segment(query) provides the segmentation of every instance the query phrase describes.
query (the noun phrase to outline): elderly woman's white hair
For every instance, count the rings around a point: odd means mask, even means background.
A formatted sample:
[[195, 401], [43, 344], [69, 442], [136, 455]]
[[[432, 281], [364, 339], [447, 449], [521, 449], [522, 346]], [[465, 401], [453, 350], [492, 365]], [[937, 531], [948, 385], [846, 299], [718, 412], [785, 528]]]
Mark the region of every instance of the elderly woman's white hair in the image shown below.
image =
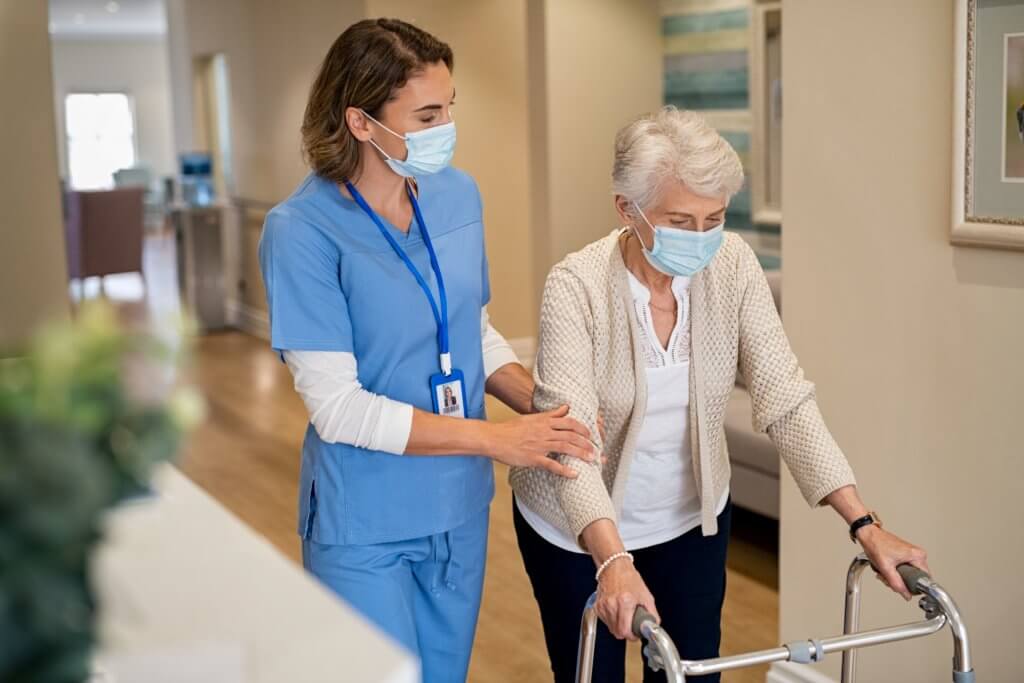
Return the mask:
[[614, 192], [645, 208], [653, 205], [666, 181], [679, 180], [691, 191], [701, 196], [730, 198], [742, 188], [744, 177], [741, 161], [730, 144], [697, 113], [667, 106], [654, 113], [643, 115], [620, 129], [615, 140], [615, 155], [612, 175]]

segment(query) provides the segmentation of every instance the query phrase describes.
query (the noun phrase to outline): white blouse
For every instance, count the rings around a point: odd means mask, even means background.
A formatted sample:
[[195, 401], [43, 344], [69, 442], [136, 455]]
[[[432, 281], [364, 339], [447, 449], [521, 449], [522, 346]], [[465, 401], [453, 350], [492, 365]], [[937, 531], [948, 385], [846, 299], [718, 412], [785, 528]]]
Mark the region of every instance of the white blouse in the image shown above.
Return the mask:
[[[618, 528], [626, 550], [636, 550], [666, 542], [700, 526], [701, 507], [690, 450], [689, 419], [689, 374], [690, 352], [689, 325], [689, 277], [675, 277], [671, 284], [676, 299], [677, 319], [666, 346], [662, 347], [654, 328], [649, 290], [629, 272], [629, 279], [646, 367], [647, 393], [647, 408], [628, 475]], [[563, 549], [579, 553], [583, 551], [569, 533], [547, 522], [516, 499], [519, 511], [534, 530], [549, 542]], [[718, 503], [717, 512], [721, 512], [728, 498], [728, 490]]]

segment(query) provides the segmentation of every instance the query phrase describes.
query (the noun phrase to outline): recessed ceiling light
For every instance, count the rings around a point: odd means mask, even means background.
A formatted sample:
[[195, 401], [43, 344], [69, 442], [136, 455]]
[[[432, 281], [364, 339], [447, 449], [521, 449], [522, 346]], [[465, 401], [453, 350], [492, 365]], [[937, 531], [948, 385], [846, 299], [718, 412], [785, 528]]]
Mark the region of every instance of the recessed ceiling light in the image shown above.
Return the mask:
[[110, 13], [117, 13], [120, 8], [120, 4], [117, 2], [112, 0], [106, 4], [106, 10]]
[[76, 13], [73, 20], [75, 24], [80, 25], [85, 23], [85, 16], [81, 13]]

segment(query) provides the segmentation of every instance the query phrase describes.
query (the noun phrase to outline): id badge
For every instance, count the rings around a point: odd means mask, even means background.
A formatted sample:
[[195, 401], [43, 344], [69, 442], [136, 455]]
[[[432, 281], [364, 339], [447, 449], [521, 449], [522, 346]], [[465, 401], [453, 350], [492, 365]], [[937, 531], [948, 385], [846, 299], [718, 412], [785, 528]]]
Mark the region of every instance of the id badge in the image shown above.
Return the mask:
[[440, 373], [431, 376], [430, 381], [434, 412], [439, 415], [449, 417], [466, 418], [465, 403], [464, 382], [463, 373], [457, 369], [452, 369], [451, 374], [447, 375]]

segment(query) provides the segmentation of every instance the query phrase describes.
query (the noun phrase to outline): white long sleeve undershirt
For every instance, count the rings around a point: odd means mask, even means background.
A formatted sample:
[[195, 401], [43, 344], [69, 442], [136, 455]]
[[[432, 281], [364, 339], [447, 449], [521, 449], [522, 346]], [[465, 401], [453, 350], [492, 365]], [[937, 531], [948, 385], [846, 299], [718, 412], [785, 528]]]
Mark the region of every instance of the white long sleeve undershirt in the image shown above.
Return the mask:
[[[413, 406], [364, 389], [358, 379], [357, 361], [352, 353], [296, 350], [285, 350], [284, 359], [293, 376], [295, 389], [302, 399], [310, 415], [310, 420], [322, 440], [331, 443], [344, 443], [367, 449], [396, 454], [405, 453], [412, 427]], [[520, 362], [506, 339], [490, 324], [486, 306], [481, 310], [481, 330], [484, 370], [487, 378], [506, 364]]]

